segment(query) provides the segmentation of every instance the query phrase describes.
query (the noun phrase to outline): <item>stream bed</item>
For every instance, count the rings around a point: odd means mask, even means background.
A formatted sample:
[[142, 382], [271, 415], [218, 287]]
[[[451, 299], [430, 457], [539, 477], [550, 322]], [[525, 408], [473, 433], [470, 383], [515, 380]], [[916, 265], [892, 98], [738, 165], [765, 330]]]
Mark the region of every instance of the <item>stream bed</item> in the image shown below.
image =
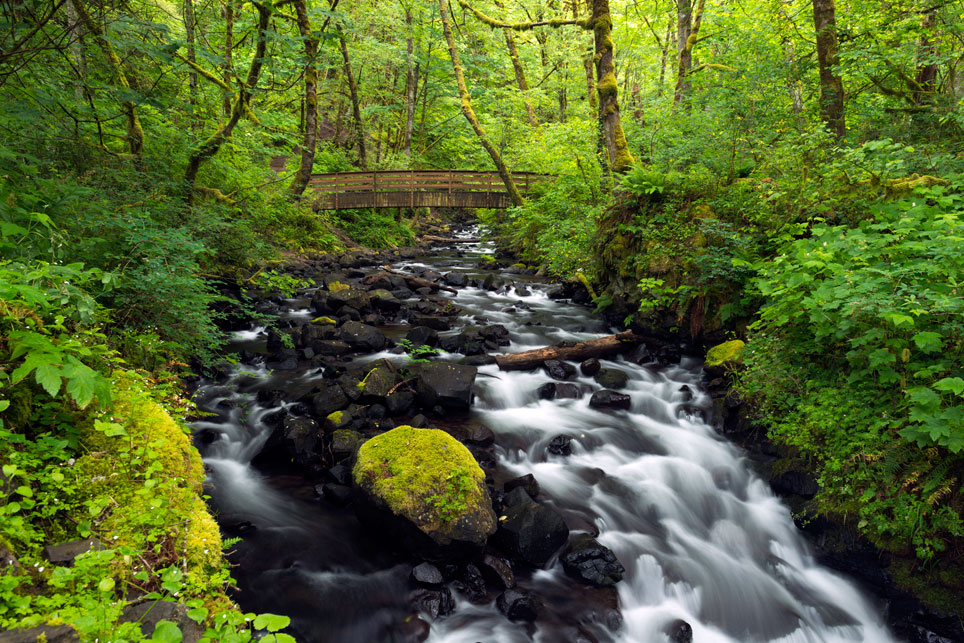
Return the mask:
[[[324, 464], [299, 466], [263, 456], [278, 430], [279, 417], [310, 415], [304, 399], [340, 370], [340, 363], [303, 359], [277, 368], [265, 361], [267, 332], [258, 327], [234, 334], [243, 361], [218, 381], [203, 381], [195, 397], [200, 409], [215, 414], [193, 425], [208, 473], [208, 491], [225, 535], [241, 537], [231, 556], [240, 590], [235, 598], [245, 610], [286, 614], [292, 618], [291, 632], [300, 642], [372, 643], [428, 640], [433, 643], [515, 642], [658, 643], [892, 641], [880, 607], [862, 594], [855, 583], [816, 563], [785, 506], [753, 471], [745, 454], [711, 428], [711, 400], [701, 388], [701, 360], [686, 357], [668, 364], [642, 350], [600, 364], [626, 375], [620, 391], [632, 399], [628, 411], [591, 408], [590, 393], [601, 388], [594, 378], [577, 371], [562, 390], [545, 370], [504, 372], [494, 364], [479, 365], [470, 411], [451, 414], [425, 411], [427, 422], [460, 435], [490, 429], [495, 442], [480, 450], [483, 467], [497, 494], [505, 482], [531, 473], [539, 485], [536, 500], [561, 515], [572, 535], [587, 533], [613, 552], [626, 572], [613, 587], [590, 587], [569, 576], [555, 557], [542, 569], [510, 562], [515, 589], [534, 599], [536, 619], [508, 620], [495, 599], [507, 589], [478, 572], [482, 564], [436, 564], [445, 580], [429, 593], [411, 580], [413, 566], [422, 562], [396, 550], [356, 519], [344, 487], [345, 466], [333, 469], [337, 448], [320, 439]], [[446, 298], [461, 309], [454, 327], [439, 336], [456, 336], [464, 326], [503, 326], [510, 343], [493, 352], [520, 352], [565, 341], [584, 341], [616, 332], [584, 306], [548, 297], [551, 286], [525, 275], [487, 271], [481, 257], [489, 248], [469, 242], [439, 253], [394, 264], [395, 271], [423, 275], [446, 274], [458, 293], [413, 294], [409, 301]], [[346, 361], [351, 369], [386, 361], [404, 372], [410, 357], [387, 347]], [[284, 302], [281, 322], [298, 327], [316, 316], [308, 296]], [[402, 339], [413, 326], [394, 322], [378, 327], [391, 340]], [[395, 418], [371, 421], [378, 430], [408, 420]], [[442, 352], [437, 359], [460, 360], [463, 354]], [[347, 271], [348, 282], [361, 276]]]

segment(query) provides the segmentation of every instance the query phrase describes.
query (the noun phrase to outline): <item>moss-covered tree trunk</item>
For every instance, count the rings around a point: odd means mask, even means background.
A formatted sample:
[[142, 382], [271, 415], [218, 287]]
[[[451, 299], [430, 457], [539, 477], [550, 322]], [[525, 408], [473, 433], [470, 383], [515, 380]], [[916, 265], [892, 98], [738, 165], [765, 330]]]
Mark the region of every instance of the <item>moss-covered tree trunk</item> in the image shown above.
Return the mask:
[[539, 127], [539, 122], [531, 98], [525, 74], [512, 32], [509, 30], [505, 30], [505, 39], [509, 56], [512, 63], [517, 84], [522, 95], [524, 104], [529, 122], [534, 127]]
[[917, 55], [917, 71], [914, 79], [915, 83], [913, 95], [913, 100], [917, 105], [927, 102], [933, 95], [937, 89], [938, 67], [936, 59], [937, 49], [933, 37], [933, 33], [937, 25], [937, 10], [931, 10], [923, 15]]
[[345, 37], [340, 37], [340, 49], [343, 61], [343, 66], [349, 88], [350, 99], [352, 106], [355, 129], [356, 140], [359, 156], [359, 165], [364, 171], [368, 165], [367, 161], [366, 134], [360, 111], [360, 101], [358, 93], [358, 88], [350, 60], [349, 52]]
[[512, 178], [510, 173], [501, 156], [488, 139], [477, 118], [472, 107], [469, 93], [467, 89], [461, 64], [451, 27], [446, 0], [439, 0], [440, 12], [444, 33], [452, 62], [460, 96], [463, 115], [473, 128], [481, 143], [492, 159], [514, 205], [523, 205], [524, 201]]
[[678, 22], [677, 37], [678, 57], [677, 78], [674, 96], [674, 105], [685, 104], [691, 89], [691, 85], [688, 79], [693, 63], [693, 50], [697, 41], [705, 6], [705, 0], [700, 0], [694, 17], [692, 10], [692, 4], [690, 0], [678, 0]]
[[839, 47], [836, 30], [834, 0], [813, 0], [813, 11], [819, 71], [820, 87], [821, 115], [828, 130], [835, 136], [838, 141], [844, 139], [846, 132], [844, 106], [844, 93], [842, 80], [835, 69], [839, 63]]
[[411, 156], [413, 134], [418, 80], [418, 72], [414, 57], [413, 18], [411, 8], [405, 7], [405, 19], [408, 32], [406, 39], [406, 107], [404, 137], [404, 152], [406, 156]]
[[300, 165], [289, 187], [289, 193], [294, 198], [300, 197], [306, 188], [311, 176], [316, 149], [318, 126], [317, 120], [318, 108], [318, 98], [317, 93], [318, 75], [317, 58], [319, 43], [319, 36], [313, 33], [307, 10], [306, 0], [293, 0], [296, 13], [299, 32], [303, 40], [305, 56], [304, 81], [304, 129], [302, 141]]
[[256, 46], [245, 82], [236, 94], [228, 120], [212, 135], [192, 152], [188, 160], [185, 176], [188, 198], [191, 202], [198, 172], [202, 163], [216, 154], [225, 141], [230, 137], [241, 118], [250, 113], [250, 103], [264, 63], [267, 43], [267, 32], [271, 11], [265, 6], [259, 3], [252, 3], [259, 15]]
[[[222, 67], [222, 78], [225, 85], [230, 86], [232, 81], [233, 73], [234, 25], [234, 0], [226, 0], [223, 11], [225, 26], [224, 51], [224, 59]], [[225, 116], [230, 116], [232, 103], [230, 93], [224, 92], [222, 109]]]
[[618, 88], [613, 57], [614, 49], [612, 34], [612, 21], [608, 0], [593, 0], [592, 22], [594, 33], [595, 55], [597, 78], [597, 91], [599, 102], [599, 119], [610, 166], [613, 172], [620, 173], [629, 169], [634, 162], [629, 150], [621, 123], [618, 96]]
[[[190, 62], [196, 64], [197, 60], [195, 38], [196, 24], [193, 0], [183, 0], [182, 15], [185, 30], [187, 51], [187, 57]], [[189, 80], [189, 98], [192, 115], [194, 117], [197, 108], [198, 94], [198, 77], [193, 68], [189, 70], [188, 82]]]

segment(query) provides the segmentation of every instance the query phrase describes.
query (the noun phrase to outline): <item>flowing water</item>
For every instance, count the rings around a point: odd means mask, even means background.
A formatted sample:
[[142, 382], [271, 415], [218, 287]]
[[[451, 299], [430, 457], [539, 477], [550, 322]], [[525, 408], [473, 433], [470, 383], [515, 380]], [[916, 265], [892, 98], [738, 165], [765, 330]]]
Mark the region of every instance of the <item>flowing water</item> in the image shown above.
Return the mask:
[[[497, 434], [497, 481], [532, 472], [542, 488], [539, 499], [563, 515], [571, 529], [598, 532], [597, 539], [612, 550], [627, 570], [618, 586], [618, 612], [610, 594], [576, 585], [556, 562], [546, 570], [516, 570], [518, 583], [546, 605], [535, 624], [509, 622], [492, 604], [475, 605], [456, 593], [456, 612], [432, 622], [428, 640], [434, 643], [607, 641], [641, 643], [669, 641], [680, 620], [689, 624], [697, 643], [769, 641], [779, 642], [892, 641], [878, 609], [850, 581], [816, 564], [796, 530], [789, 511], [752, 470], [740, 449], [719, 436], [702, 418], [710, 416], [711, 401], [700, 389], [700, 361], [685, 358], [680, 364], [656, 370], [621, 360], [602, 363], [629, 374], [630, 411], [604, 412], [589, 408], [588, 395], [580, 399], [541, 401], [535, 390], [551, 379], [542, 372], [502, 372], [494, 365], [480, 368], [471, 415]], [[362, 529], [349, 511], [316, 499], [310, 483], [286, 472], [260, 473], [250, 464], [271, 432], [264, 420], [270, 409], [258, 401], [270, 388], [305, 392], [322, 376], [318, 371], [273, 374], [256, 365], [241, 368], [222, 384], [206, 384], [199, 393], [200, 407], [218, 413], [217, 418], [195, 424], [196, 431], [218, 436], [202, 449], [209, 472], [210, 493], [227, 531], [243, 535], [234, 555], [244, 608], [288, 614], [299, 640], [339, 643], [404, 641], [411, 611], [407, 601], [409, 564], [389, 554]], [[464, 310], [462, 323], [500, 323], [510, 331], [512, 353], [567, 340], [581, 341], [613, 332], [581, 306], [549, 300], [541, 283], [526, 284], [531, 294], [495, 293], [468, 287], [452, 297]], [[466, 258], [443, 256], [426, 259], [436, 271], [466, 271], [477, 277], [476, 260], [484, 247], [465, 245]], [[548, 441], [561, 434], [572, 438], [571, 456], [549, 455]], [[257, 346], [258, 330], [237, 336], [243, 346]], [[359, 361], [388, 358], [403, 366], [405, 358], [384, 352]], [[397, 267], [407, 271], [420, 266], [411, 262]], [[580, 377], [578, 384], [593, 385], [591, 378]], [[294, 300], [291, 315], [303, 315]]]

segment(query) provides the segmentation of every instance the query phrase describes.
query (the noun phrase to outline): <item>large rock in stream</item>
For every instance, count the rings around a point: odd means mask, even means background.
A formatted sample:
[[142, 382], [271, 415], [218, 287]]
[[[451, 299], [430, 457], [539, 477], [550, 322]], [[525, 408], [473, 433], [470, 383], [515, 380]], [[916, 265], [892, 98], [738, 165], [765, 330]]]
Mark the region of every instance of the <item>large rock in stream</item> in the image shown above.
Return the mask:
[[496, 531], [496, 520], [482, 470], [466, 447], [443, 431], [402, 426], [368, 440], [359, 450], [352, 474], [360, 500], [354, 504], [361, 520], [395, 544], [426, 557], [439, 558], [470, 556], [480, 553], [488, 537]]
[[423, 407], [428, 408], [438, 405], [448, 409], [459, 410], [466, 410], [471, 406], [473, 384], [478, 371], [477, 367], [444, 362], [434, 362], [415, 366], [411, 370], [418, 376], [417, 393], [418, 401]]

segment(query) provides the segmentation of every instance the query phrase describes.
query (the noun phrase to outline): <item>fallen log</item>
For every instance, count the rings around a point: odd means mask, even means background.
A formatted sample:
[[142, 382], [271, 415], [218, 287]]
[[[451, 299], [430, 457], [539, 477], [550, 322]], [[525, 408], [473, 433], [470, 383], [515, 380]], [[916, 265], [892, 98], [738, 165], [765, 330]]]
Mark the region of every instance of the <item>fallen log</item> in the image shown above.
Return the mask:
[[445, 243], [476, 243], [482, 241], [478, 238], [449, 238], [432, 235], [424, 235], [419, 238], [424, 242]]
[[500, 369], [505, 371], [514, 370], [530, 370], [540, 367], [545, 360], [583, 361], [587, 359], [605, 357], [629, 350], [641, 343], [648, 343], [646, 338], [628, 330], [617, 334], [573, 344], [565, 343], [519, 353], [495, 356], [496, 362]]
[[[396, 271], [387, 266], [382, 266], [382, 272], [402, 277], [413, 290], [424, 287], [427, 287], [433, 290], [441, 290], [455, 294], [459, 293], [456, 289], [408, 274]], [[363, 281], [373, 282], [378, 276], [378, 275], [371, 275]]]

